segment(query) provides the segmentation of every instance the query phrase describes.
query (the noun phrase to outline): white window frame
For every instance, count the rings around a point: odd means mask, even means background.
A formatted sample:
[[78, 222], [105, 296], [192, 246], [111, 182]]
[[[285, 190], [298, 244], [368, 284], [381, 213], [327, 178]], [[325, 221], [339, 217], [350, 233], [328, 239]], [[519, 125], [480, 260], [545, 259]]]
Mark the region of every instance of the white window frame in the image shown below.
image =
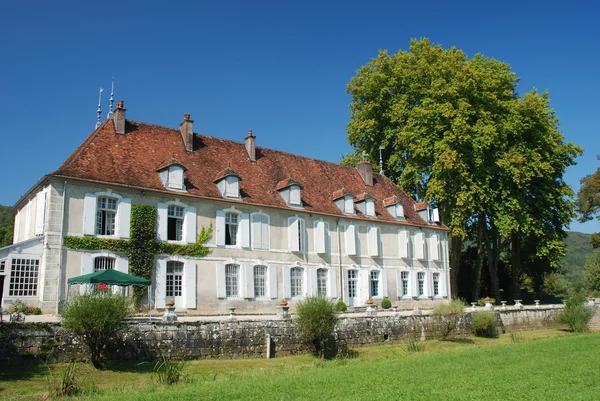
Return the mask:
[[[216, 217], [216, 245], [228, 248], [250, 248], [251, 243], [250, 238], [250, 215], [234, 208], [227, 208], [229, 209], [217, 210]], [[236, 245], [229, 245], [226, 243], [227, 231], [226, 217], [228, 213], [238, 214], [238, 224], [236, 236]]]
[[93, 272], [97, 272], [105, 270], [115, 270], [116, 266], [116, 262], [117, 258], [113, 256], [103, 255], [94, 257], [94, 261]]
[[[108, 237], [115, 237], [117, 233], [117, 229], [118, 209], [119, 199], [115, 197], [111, 196], [103, 196], [105, 195], [96, 197], [96, 220], [95, 235], [101, 237], [103, 236]], [[104, 232], [110, 231], [106, 229], [109, 213], [112, 217], [112, 233], [108, 234]], [[106, 205], [110, 204], [114, 204], [114, 209], [110, 208]], [[101, 208], [100, 201], [104, 201], [105, 206]], [[105, 221], [104, 222], [105, 229], [103, 231], [101, 221]], [[104, 215], [104, 218], [100, 217]]]
[[[185, 272], [185, 263], [181, 261], [175, 260], [167, 260], [166, 263], [165, 288], [165, 297], [182, 297], [184, 292]], [[169, 268], [176, 268], [181, 271], [176, 272], [174, 271], [169, 272]], [[171, 283], [169, 283], [169, 277], [171, 277]], [[179, 290], [179, 294], [175, 294], [177, 290]], [[170, 290], [169, 286], [173, 287]], [[179, 277], [179, 280], [176, 278]], [[168, 291], [171, 290], [171, 293]]]
[[[259, 211], [250, 214], [251, 238], [252, 249], [261, 250], [270, 250], [270, 216], [267, 214]], [[255, 221], [256, 217], [262, 219], [266, 218], [266, 222], [260, 221]], [[258, 237], [257, 236], [258, 233], [260, 233]]]
[[[304, 297], [306, 290], [306, 269], [302, 267], [293, 266], [295, 267], [290, 268], [290, 272], [289, 277], [290, 281], [289, 286], [290, 284], [290, 290], [291, 298], [300, 298]], [[297, 273], [295, 278], [293, 273]], [[298, 284], [298, 280], [300, 285], [293, 285]]]
[[298, 207], [303, 205], [302, 200], [302, 196], [301, 187], [298, 185], [291, 185], [289, 188], [289, 205]]
[[404, 205], [401, 203], [399, 202], [394, 205], [395, 209], [395, 218], [399, 220], [401, 220], [405, 219], [404, 209]]
[[[167, 212], [167, 240], [170, 241], [179, 242], [183, 241], [184, 233], [184, 224], [185, 220], [186, 208], [182, 206], [172, 204], [168, 205]], [[171, 219], [175, 220], [175, 238], [169, 238], [169, 231]]]
[[330, 273], [329, 269], [323, 268], [318, 268], [316, 271], [316, 295], [325, 297], [330, 296], [331, 298], [330, 289], [329, 291], [330, 286], [329, 282], [330, 278]]
[[[225, 294], [226, 298], [231, 299], [241, 298], [241, 266], [238, 264], [229, 263], [225, 265]], [[234, 288], [231, 288], [233, 279], [235, 277], [235, 285], [236, 287], [234, 292]], [[235, 268], [235, 275], [233, 274], [232, 269]]]
[[[254, 298], [259, 299], [267, 299], [269, 296], [269, 270], [268, 266], [264, 265], [253, 265], [252, 268], [252, 283], [254, 290]], [[257, 270], [259, 269], [263, 271], [263, 275], [257, 275]], [[262, 295], [260, 290], [262, 287]]]
[[174, 164], [176, 165], [171, 165], [167, 167], [165, 187], [168, 189], [182, 190], [186, 188], [185, 187], [184, 169], [182, 166]]
[[382, 273], [378, 270], [371, 270], [369, 273], [369, 298], [381, 298], [382, 296], [381, 285]]
[[343, 199], [344, 199], [343, 208], [343, 213], [349, 215], [353, 215], [355, 214], [354, 205], [354, 197], [349, 195], [345, 195]]
[[370, 199], [365, 199], [365, 215], [369, 217], [376, 217], [375, 208], [375, 202], [374, 200], [369, 198]]
[[[131, 198], [126, 198], [110, 190], [94, 193], [86, 193], [84, 197], [83, 227], [82, 231], [84, 235], [90, 235], [102, 238], [129, 238], [130, 234]], [[96, 232], [97, 225], [98, 199], [102, 197], [117, 199], [115, 218], [115, 230], [113, 235], [101, 235]]]
[[426, 297], [427, 289], [426, 283], [427, 279], [427, 276], [425, 272], [417, 272], [417, 296], [420, 297]]
[[240, 180], [237, 176], [229, 175], [224, 178], [224, 192], [223, 196], [228, 198], [232, 198], [239, 199], [240, 197]]
[[[191, 244], [196, 242], [197, 234], [197, 222], [196, 207], [183, 203], [177, 199], [177, 200], [158, 203], [157, 208], [157, 236], [159, 240], [171, 243], [186, 243]], [[169, 207], [175, 206], [183, 209], [182, 236], [181, 240], [168, 240]]]
[[440, 288], [439, 283], [440, 285], [440, 277], [441, 277], [440, 273], [436, 272], [435, 271], [432, 275], [432, 283], [433, 285], [432, 290], [432, 294], [435, 298], [441, 296]]
[[399, 280], [399, 296], [402, 298], [406, 297], [410, 297], [410, 272], [408, 271], [400, 271]]
[[21, 298], [29, 298], [38, 297], [40, 288], [40, 278], [41, 262], [40, 258], [30, 257], [24, 255], [21, 257], [11, 258], [10, 274], [7, 274], [4, 285], [7, 290], [8, 297]]

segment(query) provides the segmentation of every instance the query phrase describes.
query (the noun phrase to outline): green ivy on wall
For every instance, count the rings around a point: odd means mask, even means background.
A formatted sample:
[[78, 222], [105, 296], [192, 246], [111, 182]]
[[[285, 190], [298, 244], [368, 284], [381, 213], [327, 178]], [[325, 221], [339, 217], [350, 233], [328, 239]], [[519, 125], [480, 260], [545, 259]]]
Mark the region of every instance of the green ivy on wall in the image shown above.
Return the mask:
[[[156, 240], [156, 230], [157, 210], [155, 206], [133, 204], [131, 211], [130, 240], [101, 238], [89, 236], [83, 237], [65, 236], [64, 246], [71, 249], [100, 250], [106, 250], [125, 253], [129, 261], [129, 270], [132, 275], [148, 279], [152, 278], [155, 256], [161, 254], [188, 256], [199, 258], [207, 255], [211, 250], [204, 245], [212, 236], [212, 226], [202, 228], [194, 244], [173, 244]], [[146, 290], [142, 288], [134, 287], [134, 300], [138, 306]]]

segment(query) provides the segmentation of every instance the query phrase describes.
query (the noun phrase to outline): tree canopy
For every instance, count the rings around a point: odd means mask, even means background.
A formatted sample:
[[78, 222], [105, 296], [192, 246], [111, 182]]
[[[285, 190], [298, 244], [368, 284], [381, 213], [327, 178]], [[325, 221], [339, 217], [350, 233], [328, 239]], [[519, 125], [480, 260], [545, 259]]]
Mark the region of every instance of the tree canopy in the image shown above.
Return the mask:
[[0, 247], [3, 247], [12, 244], [13, 236], [14, 219], [14, 215], [11, 207], [5, 206], [0, 205]]
[[[587, 175], [580, 180], [581, 186], [578, 194], [576, 203], [579, 216], [579, 221], [584, 222], [592, 220], [594, 216], [600, 221], [600, 168], [598, 168], [594, 174]], [[591, 242], [594, 248], [600, 248], [600, 233], [597, 233], [592, 236]], [[600, 160], [600, 155], [597, 156]]]
[[[456, 48], [444, 49], [426, 39], [412, 39], [408, 50], [391, 55], [384, 51], [359, 69], [348, 85], [347, 91], [351, 96], [351, 119], [347, 127], [349, 141], [358, 154], [366, 152], [374, 163], [378, 160], [379, 147], [383, 146], [384, 172], [406, 191], [419, 199], [435, 203], [441, 210], [442, 220], [452, 231], [451, 255], [452, 291], [457, 295], [462, 241], [467, 239], [476, 244], [478, 259], [474, 281], [480, 282], [482, 265], [487, 261], [491, 283], [488, 295], [499, 298], [498, 270], [501, 254], [509, 257], [508, 269], [512, 278], [510, 286], [516, 297], [522, 274], [532, 268], [541, 283], [544, 274], [538, 274], [541, 265], [550, 271], [564, 254], [564, 227], [573, 217], [572, 189], [561, 179], [565, 170], [583, 150], [571, 143], [565, 143], [563, 135], [558, 129], [559, 121], [551, 108], [548, 94], [533, 90], [520, 97], [516, 90], [518, 79], [509, 64], [477, 54], [471, 58]], [[474, 286], [472, 293], [479, 293], [480, 287]]]

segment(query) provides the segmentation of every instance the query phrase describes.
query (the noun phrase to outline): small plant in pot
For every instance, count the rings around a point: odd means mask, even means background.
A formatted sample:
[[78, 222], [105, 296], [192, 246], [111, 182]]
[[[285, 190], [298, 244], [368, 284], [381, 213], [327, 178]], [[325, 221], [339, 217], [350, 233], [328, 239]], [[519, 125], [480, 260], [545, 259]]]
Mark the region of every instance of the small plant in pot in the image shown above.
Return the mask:
[[280, 306], [284, 307], [288, 305], [287, 299], [283, 298], [279, 301], [279, 306]]
[[370, 298], [368, 298], [365, 303], [367, 305], [373, 305], [374, 303], [372, 299]]

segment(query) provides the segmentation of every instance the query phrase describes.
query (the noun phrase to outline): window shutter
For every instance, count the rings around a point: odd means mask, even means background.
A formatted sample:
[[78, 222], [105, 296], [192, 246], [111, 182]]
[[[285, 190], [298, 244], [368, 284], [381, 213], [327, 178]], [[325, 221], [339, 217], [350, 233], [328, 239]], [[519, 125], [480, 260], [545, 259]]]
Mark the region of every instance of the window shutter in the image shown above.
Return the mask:
[[359, 296], [358, 305], [364, 304], [366, 300], [370, 298], [369, 287], [369, 271], [365, 269], [361, 269], [359, 272], [359, 281], [360, 289]]
[[430, 238], [430, 255], [432, 260], [439, 260], [439, 243], [438, 238], [439, 238], [437, 234], [432, 234]]
[[439, 275], [439, 294], [444, 297], [448, 295], [447, 286], [446, 273], [444, 272], [440, 272]]
[[131, 205], [131, 198], [123, 198], [119, 201], [118, 208], [118, 220], [117, 224], [118, 236], [120, 238], [130, 238], [130, 227]]
[[197, 226], [196, 207], [188, 207], [185, 214], [185, 227], [184, 231], [185, 235], [185, 242], [192, 244], [196, 242], [197, 236]]
[[288, 299], [291, 298], [291, 292], [290, 271], [290, 267], [283, 266], [282, 270], [283, 276], [283, 294], [284, 298]]
[[34, 235], [43, 235], [44, 231], [45, 204], [46, 204], [46, 191], [39, 191], [36, 196], [36, 209], [35, 226]]
[[84, 199], [83, 231], [83, 235], [95, 235], [96, 219], [96, 209], [97, 195], [90, 193], [86, 193]]
[[168, 235], [167, 237], [168, 223], [168, 208], [167, 204], [163, 203], [158, 203], [157, 208], [157, 228], [158, 240], [167, 241]]
[[155, 308], [165, 308], [166, 296], [166, 266], [167, 262], [163, 259], [158, 259], [156, 263], [155, 290]]
[[300, 252], [299, 245], [298, 228], [300, 223], [299, 219], [296, 217], [289, 217], [288, 220], [288, 247], [289, 251], [296, 252]]
[[240, 274], [241, 284], [240, 282], [241, 288], [241, 294], [242, 298], [254, 298], [254, 267], [248, 264], [245, 264], [240, 267], [241, 270]]
[[412, 297], [417, 297], [418, 295], [418, 272], [414, 271], [410, 272], [409, 273], [409, 295], [410, 293]]
[[314, 236], [315, 244], [315, 252], [318, 253], [325, 253], [326, 251], [325, 240], [325, 224], [323, 221], [319, 221], [315, 223], [315, 238]]
[[367, 216], [374, 217], [375, 215], [375, 208], [374, 201], [372, 200], [366, 200], [366, 214]]
[[356, 255], [356, 237], [355, 226], [353, 225], [349, 225], [346, 227], [345, 240], [346, 254], [349, 255]]
[[268, 281], [269, 297], [272, 299], [276, 299], [278, 296], [277, 270], [275, 266], [269, 266], [268, 269]]
[[402, 258], [407, 258], [408, 256], [408, 240], [409, 232], [406, 230], [400, 230], [398, 234], [398, 238], [399, 256]]
[[372, 256], [378, 256], [379, 254], [379, 232], [377, 227], [373, 226], [368, 228], [368, 243], [369, 255]]
[[402, 275], [402, 272], [400, 271], [396, 271], [396, 284], [397, 296], [399, 300], [403, 295]]
[[337, 298], [337, 272], [335, 268], [330, 268], [328, 271], [328, 296], [331, 298]]
[[424, 257], [423, 233], [420, 232], [415, 234], [414, 253], [414, 257], [418, 259], [423, 259]]
[[269, 224], [270, 220], [268, 216], [264, 215], [262, 216], [261, 231], [261, 235], [262, 241], [261, 248], [264, 249], [270, 249], [270, 229]]
[[317, 269], [314, 267], [307, 267], [305, 270], [306, 274], [305, 287], [305, 292], [307, 296], [315, 296], [318, 294], [317, 285]]
[[190, 261], [186, 261], [184, 267], [184, 282], [185, 304], [185, 308], [190, 309], [196, 309], [197, 278], [197, 265]]
[[380, 280], [382, 293], [383, 297], [388, 297], [388, 291], [387, 272], [383, 269], [382, 268], [380, 275]]
[[261, 249], [263, 244], [262, 235], [262, 229], [263, 225], [261, 221], [261, 215], [257, 214], [253, 214], [251, 218], [251, 236], [252, 248], [257, 249]]
[[249, 218], [249, 214], [245, 213], [242, 213], [240, 218], [239, 227], [240, 233], [239, 233], [241, 241], [241, 246], [245, 248], [249, 248], [250, 246], [250, 231]]
[[217, 298], [226, 298], [226, 292], [225, 271], [225, 265], [222, 263], [216, 263], [216, 286]]
[[[90, 255], [85, 253], [81, 255], [81, 275], [89, 274], [94, 272], [94, 258]], [[86, 294], [90, 289], [90, 285], [84, 284], [80, 284], [79, 287], [80, 295]]]
[[432, 221], [436, 223], [439, 223], [440, 221], [439, 210], [438, 208], [434, 208], [432, 212]]
[[217, 210], [216, 215], [216, 245], [219, 246], [224, 246], [225, 244], [225, 212], [221, 210]]
[[344, 213], [349, 214], [353, 214], [354, 212], [354, 201], [351, 197], [347, 196], [344, 199]]

